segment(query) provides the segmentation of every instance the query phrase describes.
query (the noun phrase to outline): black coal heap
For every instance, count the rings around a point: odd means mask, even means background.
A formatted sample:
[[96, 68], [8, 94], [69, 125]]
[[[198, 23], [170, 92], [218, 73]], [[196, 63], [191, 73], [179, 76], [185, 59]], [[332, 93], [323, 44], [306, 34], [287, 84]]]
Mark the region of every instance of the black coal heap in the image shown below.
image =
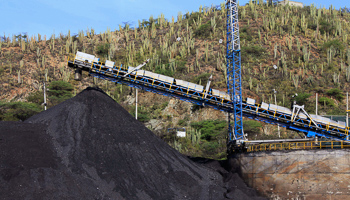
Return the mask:
[[[101, 90], [94, 88], [88, 88], [76, 96], [44, 112], [38, 114], [23, 122], [0, 122], [0, 180], [0, 199], [143, 199], [196, 199], [200, 200], [209, 199], [260, 199], [253, 190], [242, 185], [240, 178], [227, 172], [224, 178], [220, 173], [192, 161], [179, 153], [156, 136], [141, 123], [136, 120], [123, 108]], [[237, 183], [241, 185], [237, 188]]]

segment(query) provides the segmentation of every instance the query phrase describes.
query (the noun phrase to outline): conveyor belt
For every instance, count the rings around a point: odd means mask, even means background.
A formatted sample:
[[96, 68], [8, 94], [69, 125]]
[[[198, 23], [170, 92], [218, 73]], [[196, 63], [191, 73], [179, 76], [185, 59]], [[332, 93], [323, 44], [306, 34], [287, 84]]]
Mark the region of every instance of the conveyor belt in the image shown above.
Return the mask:
[[[68, 60], [67, 66], [89, 72], [93, 76], [113, 82], [121, 84], [166, 96], [177, 98], [181, 100], [200, 105], [209, 106], [215, 109], [231, 113], [233, 112], [233, 102], [223, 98], [213, 95], [211, 88], [206, 95], [205, 89], [201, 92], [192, 89], [166, 82], [153, 78], [137, 75], [137, 73], [128, 73], [127, 69], [124, 69], [122, 66], [118, 67], [113, 66], [113, 68], [107, 67], [102, 63], [92, 63], [75, 60]], [[317, 123], [317, 126], [311, 122], [313, 120], [296, 117], [294, 121], [291, 120], [293, 116], [277, 111], [278, 110], [272, 111], [267, 109], [263, 109], [259, 104], [248, 104], [247, 102], [243, 102], [243, 115], [248, 118], [284, 127], [288, 129], [305, 133], [309, 137], [313, 137], [315, 136], [338, 140], [344, 140], [348, 141], [349, 127], [342, 127], [334, 126], [329, 124]], [[129, 74], [128, 75], [124, 77], [125, 74]]]

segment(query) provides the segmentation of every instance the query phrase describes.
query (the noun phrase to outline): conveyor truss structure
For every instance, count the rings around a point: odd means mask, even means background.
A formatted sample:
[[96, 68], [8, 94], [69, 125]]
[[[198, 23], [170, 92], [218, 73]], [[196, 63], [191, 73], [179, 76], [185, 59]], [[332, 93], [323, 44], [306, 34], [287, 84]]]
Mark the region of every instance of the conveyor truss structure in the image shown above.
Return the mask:
[[[95, 77], [146, 91], [155, 93], [189, 102], [194, 104], [212, 107], [214, 109], [230, 113], [234, 113], [234, 104], [229, 95], [225, 92], [210, 88], [208, 89], [196, 84], [144, 70], [139, 69], [148, 62], [144, 63], [135, 68], [131, 67], [115, 66], [114, 62], [108, 60], [104, 63], [100, 62], [95, 56], [78, 52], [74, 58], [68, 58], [67, 65], [75, 70], [75, 79], [81, 79], [82, 71], [86, 71], [91, 75]], [[271, 124], [277, 125], [295, 131], [302, 132], [308, 137], [323, 137], [329, 139], [336, 140], [349, 141], [349, 129], [344, 122], [336, 121], [323, 117], [314, 115], [310, 115], [305, 112], [304, 107], [295, 105], [293, 110], [280, 106], [263, 102], [260, 104], [253, 99], [249, 98], [242, 101], [242, 112], [243, 116], [252, 119]]]

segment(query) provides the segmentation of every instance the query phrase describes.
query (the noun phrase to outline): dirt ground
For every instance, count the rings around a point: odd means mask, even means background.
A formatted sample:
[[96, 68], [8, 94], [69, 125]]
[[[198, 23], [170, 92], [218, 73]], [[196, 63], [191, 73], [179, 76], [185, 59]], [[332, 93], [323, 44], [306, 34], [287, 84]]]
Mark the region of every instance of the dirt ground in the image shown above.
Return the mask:
[[0, 199], [125, 199], [129, 200], [138, 199], [144, 200], [153, 199], [196, 199], [200, 200], [241, 199], [265, 199], [257, 196], [255, 191], [247, 187], [240, 177], [225, 168], [225, 163], [216, 161], [197, 158], [187, 158], [176, 151], [155, 135], [142, 124], [136, 120], [118, 104], [101, 90], [94, 88], [88, 88], [75, 97], [30, 118], [24, 122], [0, 122]]

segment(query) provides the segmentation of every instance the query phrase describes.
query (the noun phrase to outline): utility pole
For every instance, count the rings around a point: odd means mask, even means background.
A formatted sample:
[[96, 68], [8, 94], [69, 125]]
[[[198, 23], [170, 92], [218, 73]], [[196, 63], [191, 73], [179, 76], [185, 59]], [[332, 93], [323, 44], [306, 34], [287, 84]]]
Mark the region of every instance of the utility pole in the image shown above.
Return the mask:
[[[277, 91], [274, 89], [273, 88], [274, 93], [275, 105], [278, 106], [277, 104], [276, 95]], [[280, 139], [280, 129], [279, 125], [277, 125], [278, 127], [278, 135]]]
[[349, 104], [349, 95], [347, 91], [347, 101], [346, 116], [346, 127], [350, 126], [349, 125], [348, 116], [349, 118], [348, 114], [349, 116], [349, 106], [348, 108]]
[[318, 113], [318, 93], [316, 93], [316, 110], [315, 114], [317, 117]]
[[137, 110], [138, 106], [137, 108], [138, 104], [138, 90], [136, 87], [136, 106], [135, 117], [137, 121], [137, 117], [138, 113]]
[[47, 110], [47, 106], [46, 97], [46, 87], [45, 82], [44, 80], [43, 85], [44, 99], [44, 109]]

